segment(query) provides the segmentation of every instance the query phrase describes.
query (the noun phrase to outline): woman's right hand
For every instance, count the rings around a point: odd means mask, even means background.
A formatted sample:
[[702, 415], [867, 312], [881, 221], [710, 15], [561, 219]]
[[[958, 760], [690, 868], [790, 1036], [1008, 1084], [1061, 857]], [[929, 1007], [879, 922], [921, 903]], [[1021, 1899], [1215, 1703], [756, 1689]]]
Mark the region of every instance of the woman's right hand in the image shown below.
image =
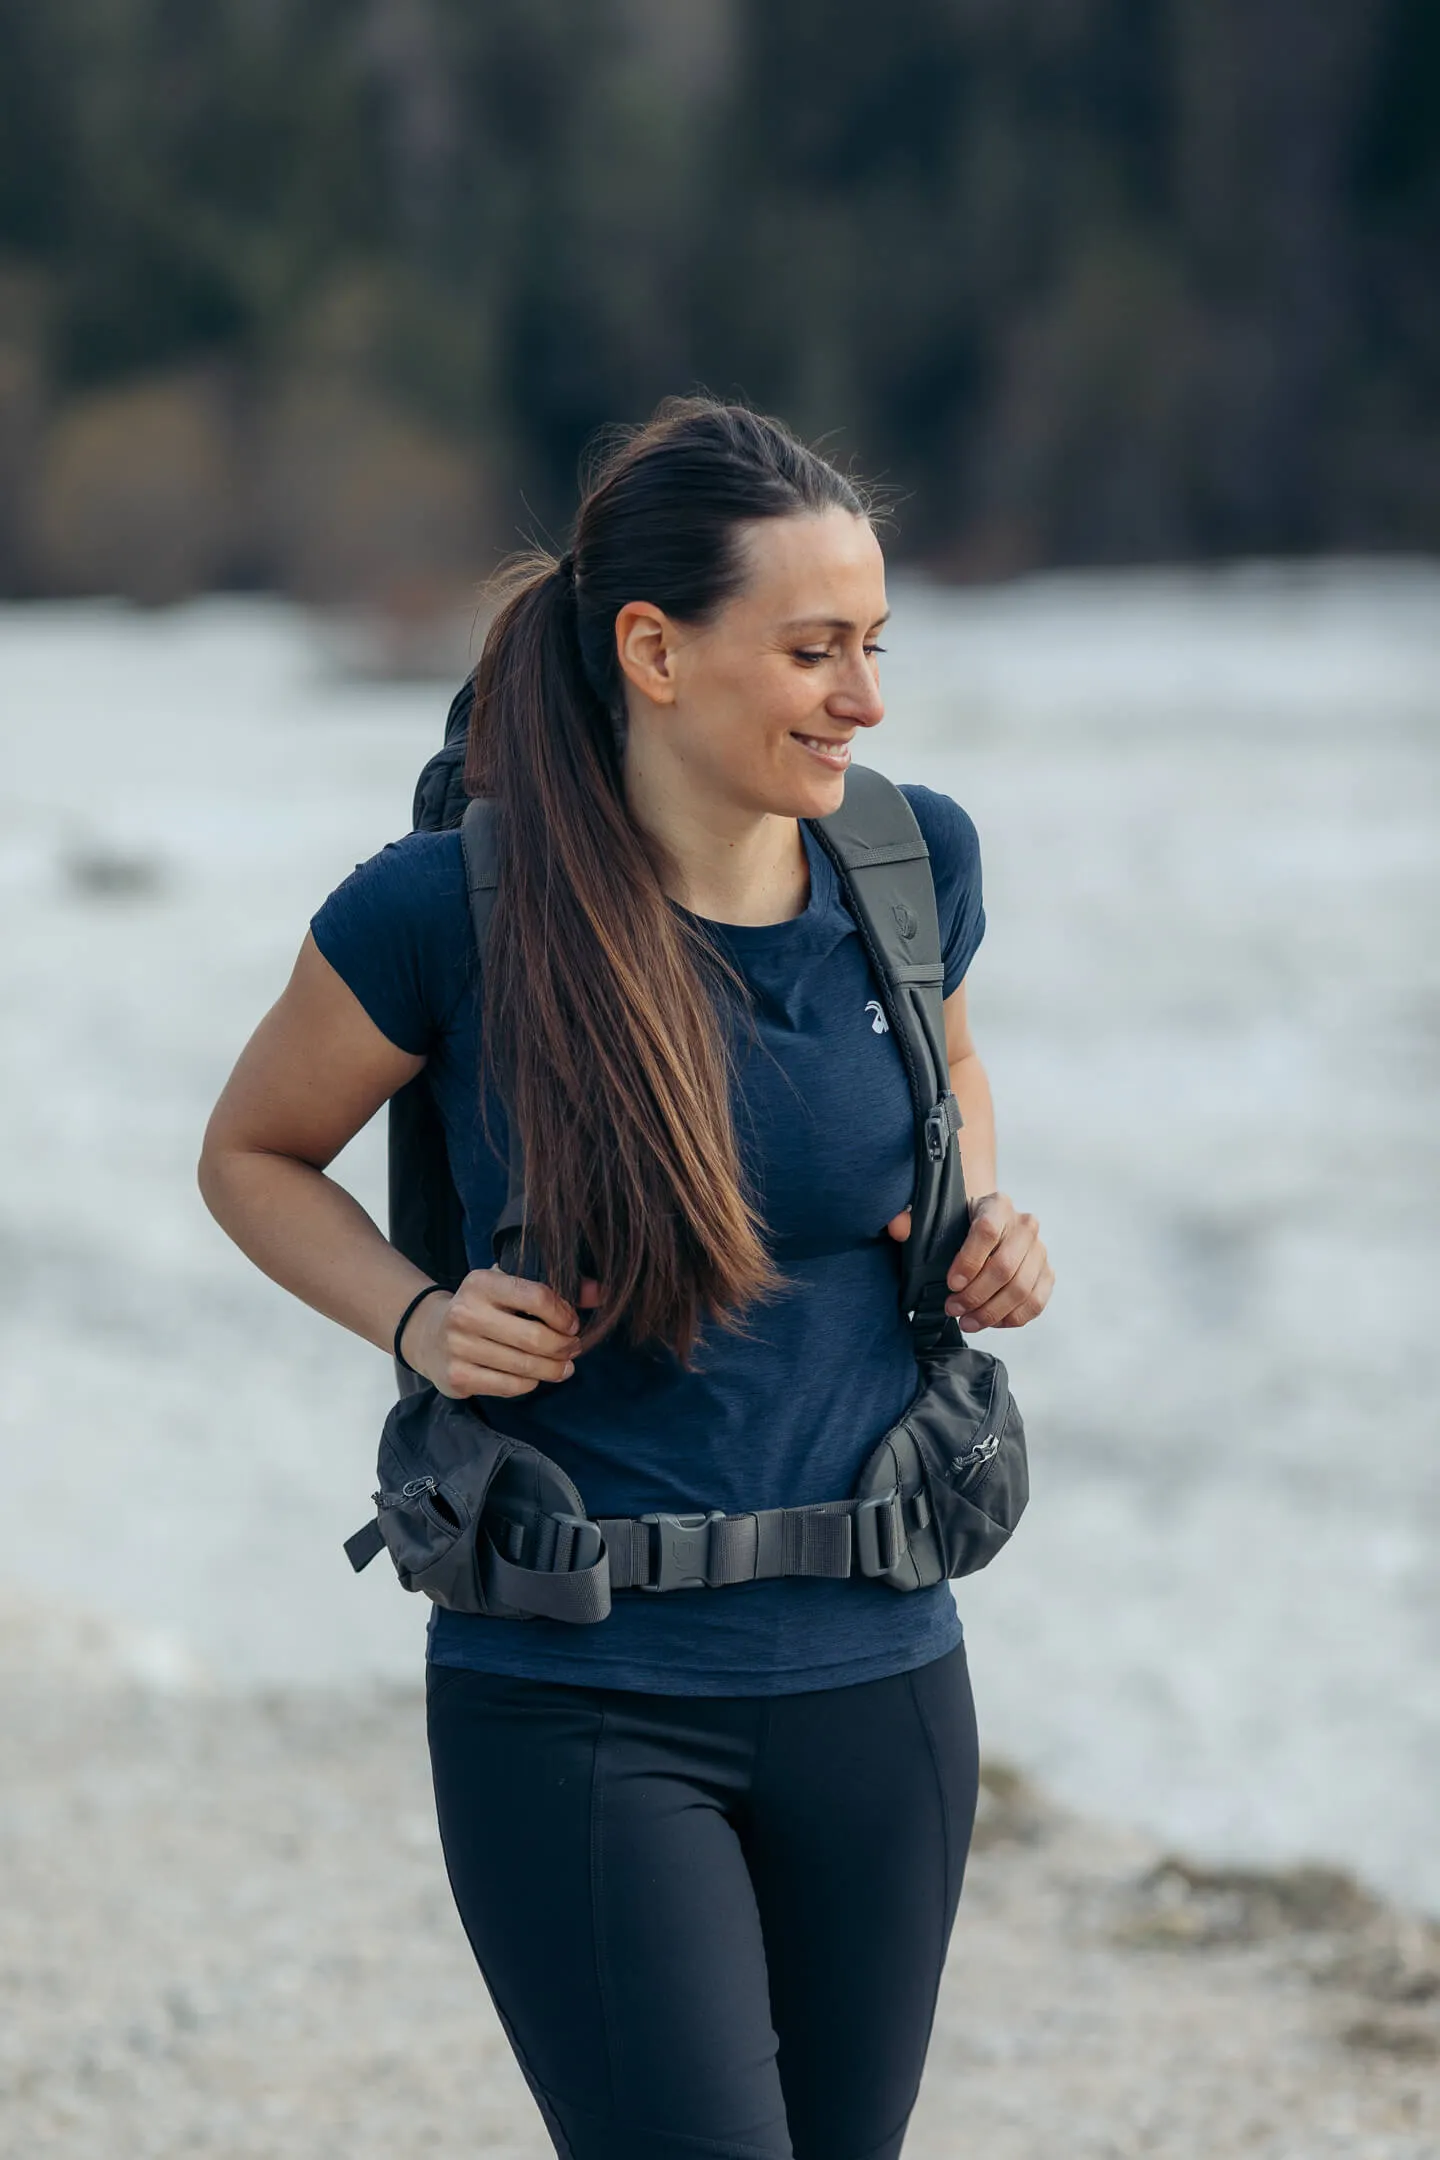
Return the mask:
[[[452, 1297], [427, 1297], [408, 1321], [401, 1346], [408, 1363], [447, 1397], [493, 1396], [514, 1397], [533, 1391], [541, 1381], [559, 1382], [573, 1374], [579, 1319], [574, 1309], [549, 1286], [493, 1267], [469, 1272]], [[581, 1305], [598, 1302], [598, 1286], [588, 1280], [582, 1284]]]

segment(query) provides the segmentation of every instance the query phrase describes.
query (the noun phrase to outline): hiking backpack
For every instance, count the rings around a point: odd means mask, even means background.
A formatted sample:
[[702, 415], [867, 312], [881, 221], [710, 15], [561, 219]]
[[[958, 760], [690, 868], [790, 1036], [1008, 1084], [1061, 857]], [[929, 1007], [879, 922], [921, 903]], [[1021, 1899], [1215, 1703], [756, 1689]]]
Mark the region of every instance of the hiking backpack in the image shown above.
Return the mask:
[[[357, 1570], [388, 1545], [402, 1583], [454, 1609], [503, 1617], [604, 1618], [613, 1589], [713, 1588], [775, 1574], [862, 1575], [908, 1591], [983, 1567], [1008, 1539], [1029, 1497], [1024, 1427], [1001, 1360], [976, 1348], [944, 1310], [947, 1272], [970, 1222], [959, 1149], [960, 1113], [949, 1083], [942, 1000], [943, 959], [929, 854], [908, 801], [882, 774], [852, 765], [840, 809], [807, 825], [834, 865], [907, 1075], [916, 1124], [910, 1237], [897, 1247], [898, 1296], [912, 1333], [921, 1386], [904, 1416], [871, 1453], [854, 1494], [834, 1501], [728, 1517], [712, 1509], [592, 1522], [574, 1485], [547, 1456], [488, 1425], [473, 1399], [451, 1400], [397, 1362], [400, 1396], [382, 1434], [376, 1519], [346, 1544]], [[423, 1071], [392, 1096], [389, 1112], [389, 1239], [434, 1281], [456, 1289], [469, 1269], [459, 1198], [451, 1175], [443, 1130]], [[474, 689], [468, 682], [451, 702], [443, 746], [422, 770], [413, 800], [415, 830], [461, 829], [474, 940], [482, 968], [499, 867], [493, 804], [465, 796], [462, 773]], [[507, 1202], [491, 1236], [496, 1265], [531, 1272], [523, 1249], [524, 1163], [512, 1118]]]

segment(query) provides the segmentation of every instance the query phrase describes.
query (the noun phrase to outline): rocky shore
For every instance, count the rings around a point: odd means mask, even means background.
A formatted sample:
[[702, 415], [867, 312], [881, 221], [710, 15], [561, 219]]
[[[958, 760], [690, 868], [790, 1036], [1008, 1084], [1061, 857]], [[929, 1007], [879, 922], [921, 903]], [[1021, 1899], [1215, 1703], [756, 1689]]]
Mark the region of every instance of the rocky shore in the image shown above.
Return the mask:
[[[0, 1656], [0, 2153], [65, 2160], [166, 2160], [191, 2153], [233, 2160], [545, 2160], [550, 2150], [469, 1957], [449, 1898], [431, 1815], [419, 1692], [175, 1694]], [[1011, 1770], [992, 1762], [908, 2160], [1228, 2160], [1235, 2154], [1270, 2160], [1433, 2160], [1440, 2151], [1440, 1926], [1382, 1904], [1346, 1875], [1315, 1867], [1273, 1873], [1209, 1867], [1055, 1808]]]

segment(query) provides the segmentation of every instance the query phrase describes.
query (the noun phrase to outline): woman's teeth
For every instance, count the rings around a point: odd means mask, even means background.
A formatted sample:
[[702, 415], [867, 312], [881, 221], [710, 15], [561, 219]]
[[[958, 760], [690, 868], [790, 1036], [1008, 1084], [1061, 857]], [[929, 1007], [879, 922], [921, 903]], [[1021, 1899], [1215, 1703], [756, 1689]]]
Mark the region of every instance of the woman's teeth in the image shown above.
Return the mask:
[[793, 737], [805, 747], [821, 757], [828, 763], [842, 767], [850, 761], [851, 747], [849, 742], [838, 742], [797, 734]]

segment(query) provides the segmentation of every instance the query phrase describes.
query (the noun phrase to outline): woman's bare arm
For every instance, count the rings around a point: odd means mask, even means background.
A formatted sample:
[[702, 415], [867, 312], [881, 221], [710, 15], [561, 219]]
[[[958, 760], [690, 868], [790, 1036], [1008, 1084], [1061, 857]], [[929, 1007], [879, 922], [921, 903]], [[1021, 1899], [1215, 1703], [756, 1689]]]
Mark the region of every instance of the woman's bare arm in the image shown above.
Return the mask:
[[[948, 1272], [946, 1309], [967, 1333], [991, 1326], [1021, 1327], [1043, 1310], [1053, 1286], [1053, 1273], [1033, 1215], [1018, 1213], [1008, 1195], [995, 1191], [996, 1157], [993, 1103], [988, 1079], [971, 1037], [964, 982], [944, 1002], [947, 1064], [962, 1118], [960, 1149], [971, 1210], [970, 1228]], [[892, 1236], [902, 1240], [910, 1235], [911, 1215], [908, 1206], [886, 1226]]]
[[[426, 1060], [401, 1050], [385, 1037], [307, 933], [289, 982], [245, 1046], [209, 1120], [198, 1168], [201, 1195], [221, 1227], [265, 1274], [317, 1310], [388, 1353], [398, 1317], [428, 1278], [393, 1247], [354, 1197], [325, 1174], [329, 1162]], [[519, 1394], [564, 1376], [578, 1320], [568, 1305], [546, 1286], [479, 1269], [469, 1274], [454, 1298], [435, 1296], [423, 1302], [405, 1331], [406, 1358], [448, 1394]]]
[[970, 1030], [964, 981], [943, 1003], [947, 1057], [951, 1086], [959, 1105], [962, 1122], [960, 1149], [967, 1190], [972, 1200], [994, 1193], [997, 1175], [994, 1109], [988, 1078], [979, 1057]]
[[1009, 1196], [996, 1190], [996, 1156], [993, 1104], [987, 1076], [975, 1050], [969, 1025], [964, 982], [944, 1002], [947, 1056], [952, 1084], [962, 1115], [961, 1156], [971, 1200], [971, 1226], [946, 1277], [950, 1293], [945, 1308], [967, 1333], [994, 1326], [1019, 1328], [1038, 1316], [1049, 1300], [1055, 1277], [1034, 1215], [1018, 1212]]

